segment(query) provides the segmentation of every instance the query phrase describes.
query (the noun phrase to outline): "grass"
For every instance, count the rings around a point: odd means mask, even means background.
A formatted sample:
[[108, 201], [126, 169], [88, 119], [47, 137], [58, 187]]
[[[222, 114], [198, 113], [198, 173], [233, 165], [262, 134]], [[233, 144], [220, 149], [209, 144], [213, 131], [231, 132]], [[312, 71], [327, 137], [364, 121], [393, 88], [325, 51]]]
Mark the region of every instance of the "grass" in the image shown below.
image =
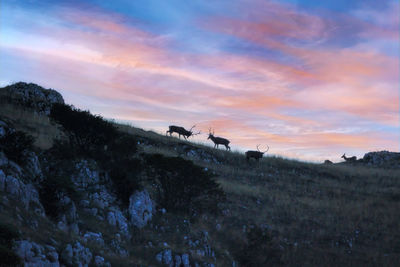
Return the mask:
[[[359, 165], [338, 164], [330, 165], [307, 163], [276, 157], [266, 156], [258, 163], [254, 161], [247, 163], [243, 154], [213, 149], [209, 147], [155, 134], [123, 125], [124, 131], [149, 140], [149, 144], [143, 144], [142, 148], [145, 153], [159, 153], [170, 156], [179, 155], [192, 160], [198, 165], [208, 168], [218, 174], [218, 181], [229, 198], [224, 208], [229, 211], [227, 216], [213, 219], [222, 222], [225, 234], [215, 233], [216, 246], [221, 248], [221, 258], [233, 259], [222, 252], [232, 240], [232, 236], [243, 240], [242, 225], [264, 225], [271, 231], [282, 247], [282, 261], [289, 266], [307, 265], [351, 266], [355, 265], [372, 266], [395, 266], [400, 260], [400, 246], [398, 242], [400, 238], [400, 212], [399, 208], [400, 194], [400, 169], [384, 169]], [[208, 162], [196, 157], [190, 157], [178, 148], [186, 144], [194, 149], [199, 148], [215, 156], [221, 163]]]
[[0, 98], [0, 119], [6, 119], [6, 121], [11, 122], [17, 130], [23, 131], [34, 137], [35, 141], [34, 145], [39, 148], [43, 149], [47, 149], [51, 147], [54, 139], [62, 138], [63, 137], [62, 133], [55, 124], [53, 124], [47, 116], [38, 114], [32, 110], [27, 108], [23, 108], [6, 102]]

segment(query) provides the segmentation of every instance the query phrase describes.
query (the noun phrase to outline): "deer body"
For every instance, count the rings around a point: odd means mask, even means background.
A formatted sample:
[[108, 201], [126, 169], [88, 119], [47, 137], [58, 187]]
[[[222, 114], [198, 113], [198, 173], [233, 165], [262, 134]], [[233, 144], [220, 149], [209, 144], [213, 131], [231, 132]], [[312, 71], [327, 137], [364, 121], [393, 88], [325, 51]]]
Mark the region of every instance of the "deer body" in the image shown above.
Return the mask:
[[347, 162], [356, 162], [357, 161], [357, 157], [355, 156], [350, 157], [346, 157], [344, 153], [343, 156], [340, 158], [345, 158], [343, 159]]
[[200, 134], [200, 132], [195, 134], [194, 135], [192, 131], [195, 126], [194, 126], [189, 130], [187, 130], [183, 127], [172, 125], [170, 127], [169, 125], [169, 129], [170, 130], [166, 131], [166, 134], [170, 133], [168, 134], [171, 136], [173, 132], [177, 133], [179, 136], [180, 139], [181, 135], [185, 138], [185, 140], [191, 136], [198, 134]]
[[262, 152], [258, 149], [259, 145], [257, 145], [257, 151], [250, 150], [246, 152], [245, 153], [247, 161], [251, 160], [250, 159], [250, 158], [254, 158], [256, 161], [260, 161], [258, 160], [263, 157], [263, 154], [267, 152], [269, 150], [269, 146], [267, 150]]
[[226, 150], [230, 150], [229, 144], [230, 142], [229, 140], [221, 137], [216, 137], [215, 138], [214, 133], [215, 132], [211, 133], [211, 130], [209, 130], [209, 135], [207, 139], [211, 139], [214, 143], [214, 148], [218, 148], [219, 145], [224, 145], [226, 148]]

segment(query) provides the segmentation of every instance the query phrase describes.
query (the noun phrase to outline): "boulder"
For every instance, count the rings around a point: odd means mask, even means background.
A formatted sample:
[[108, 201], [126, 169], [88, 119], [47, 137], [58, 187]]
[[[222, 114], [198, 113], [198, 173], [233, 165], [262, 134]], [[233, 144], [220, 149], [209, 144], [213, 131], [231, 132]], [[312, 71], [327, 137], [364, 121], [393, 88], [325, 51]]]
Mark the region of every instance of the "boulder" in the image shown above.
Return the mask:
[[152, 217], [153, 207], [153, 203], [148, 192], [145, 190], [141, 191], [137, 191], [132, 195], [131, 196], [129, 200], [129, 207], [128, 212], [130, 220], [131, 223], [135, 226], [139, 228], [143, 228]]

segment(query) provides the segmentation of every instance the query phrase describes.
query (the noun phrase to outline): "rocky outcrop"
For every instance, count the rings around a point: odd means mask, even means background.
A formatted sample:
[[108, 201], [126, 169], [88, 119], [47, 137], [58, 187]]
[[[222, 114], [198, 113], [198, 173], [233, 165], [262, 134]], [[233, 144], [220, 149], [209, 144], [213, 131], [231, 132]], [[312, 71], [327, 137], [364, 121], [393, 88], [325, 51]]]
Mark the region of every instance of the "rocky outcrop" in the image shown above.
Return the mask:
[[61, 255], [61, 260], [68, 266], [72, 266], [87, 267], [91, 261], [93, 256], [89, 249], [83, 246], [77, 241], [74, 245], [68, 244], [63, 251]]
[[382, 151], [378, 151], [380, 152], [370, 152], [365, 154], [362, 160], [365, 163], [369, 165], [380, 166], [387, 165], [387, 166], [391, 165], [393, 167], [400, 167], [400, 153], [396, 152]]
[[23, 240], [14, 242], [14, 246], [13, 248], [15, 252], [22, 260], [24, 264], [24, 267], [33, 267], [37, 266], [50, 267], [59, 267], [60, 265], [59, 260], [59, 256], [55, 248], [51, 246], [47, 245], [43, 246], [38, 244], [34, 242], [31, 242], [27, 240]]
[[86, 160], [82, 160], [75, 164], [75, 168], [76, 172], [71, 176], [71, 180], [74, 184], [77, 189], [81, 191], [94, 190], [98, 190], [100, 185], [99, 186], [100, 177], [99, 172], [95, 163], [96, 162]]
[[32, 83], [19, 82], [0, 89], [2, 97], [6, 97], [8, 102], [23, 106], [29, 108], [33, 109], [40, 114], [49, 115], [52, 105], [56, 103], [64, 104], [64, 100], [61, 94], [56, 91], [52, 89], [45, 89], [42, 87]]
[[44, 209], [39, 200], [39, 196], [38, 192], [32, 184], [24, 184], [21, 180], [9, 175], [6, 176], [3, 170], [0, 169], [0, 191], [5, 192], [9, 196], [22, 203], [24, 207], [28, 210], [29, 209], [34, 210], [38, 214], [42, 216], [45, 214]]
[[129, 200], [129, 207], [128, 212], [130, 220], [131, 223], [135, 226], [139, 228], [143, 228], [147, 223], [147, 222], [151, 220], [153, 211], [153, 203], [148, 192], [145, 190], [141, 191], [137, 191], [132, 195], [131, 196]]
[[118, 228], [122, 235], [127, 236], [129, 236], [129, 230], [128, 221], [121, 211], [118, 208], [114, 207], [110, 209], [110, 210], [107, 214], [107, 220], [110, 225], [115, 226]]

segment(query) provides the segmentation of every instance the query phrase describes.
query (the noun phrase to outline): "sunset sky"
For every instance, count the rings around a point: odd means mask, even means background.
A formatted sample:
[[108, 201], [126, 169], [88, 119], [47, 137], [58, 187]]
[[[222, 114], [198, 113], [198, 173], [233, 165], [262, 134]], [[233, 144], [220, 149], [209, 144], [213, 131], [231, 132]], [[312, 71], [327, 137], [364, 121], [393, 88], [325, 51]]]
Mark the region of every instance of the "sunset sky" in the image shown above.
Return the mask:
[[257, 144], [268, 144], [271, 148], [269, 153], [302, 160], [321, 161], [328, 159], [337, 162], [342, 154], [362, 156], [369, 151], [383, 150], [400, 151], [399, 70], [399, 1], [347, 0], [266, 1], [256, 0], [219, 0], [213, 1], [195, 0], [45, 1], [22, 1], [0, 0], [0, 86], [20, 81], [33, 82], [47, 88], [53, 88], [61, 92], [67, 103], [103, 116], [125, 122], [144, 129], [164, 133], [171, 123], [189, 128], [194, 124], [204, 133], [194, 140], [206, 142], [208, 127], [212, 127], [217, 135], [230, 139], [232, 150], [255, 149]]

